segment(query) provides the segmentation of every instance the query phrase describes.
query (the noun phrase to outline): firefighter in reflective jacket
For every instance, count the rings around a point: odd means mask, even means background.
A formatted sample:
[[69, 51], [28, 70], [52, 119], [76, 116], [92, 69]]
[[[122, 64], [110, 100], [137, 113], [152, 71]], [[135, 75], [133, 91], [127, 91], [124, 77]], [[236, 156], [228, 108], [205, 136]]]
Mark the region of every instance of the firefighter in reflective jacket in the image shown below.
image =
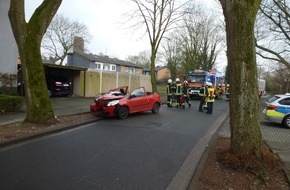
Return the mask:
[[189, 108], [191, 107], [191, 103], [189, 101], [189, 92], [188, 83], [185, 79], [184, 82], [182, 84], [182, 91], [181, 104], [181, 108], [185, 109], [183, 108], [185, 108], [185, 104], [186, 102]]
[[203, 110], [205, 102], [207, 90], [207, 87], [205, 83], [204, 82], [200, 88], [199, 93], [200, 100], [199, 109], [200, 112], [203, 112]]
[[212, 84], [213, 83], [208, 83], [207, 95], [206, 99], [207, 105], [207, 112], [205, 113], [212, 114], [213, 108], [213, 104], [215, 100], [215, 93], [216, 95], [215, 89]]
[[175, 94], [176, 104], [175, 106], [176, 108], [181, 107], [180, 101], [182, 93], [182, 86], [180, 82], [180, 79], [178, 78], [176, 78], [176, 90]]
[[172, 79], [168, 79], [167, 88], [167, 105], [168, 107], [172, 107], [173, 100], [176, 89], [175, 85], [173, 84]]
[[219, 84], [217, 89], [217, 93], [218, 97], [217, 96], [218, 99], [222, 99], [223, 89], [222, 91], [222, 86], [223, 85]]
[[229, 89], [230, 91], [229, 87], [230, 89], [230, 84], [227, 84], [226, 89], [226, 98], [230, 99], [229, 98]]

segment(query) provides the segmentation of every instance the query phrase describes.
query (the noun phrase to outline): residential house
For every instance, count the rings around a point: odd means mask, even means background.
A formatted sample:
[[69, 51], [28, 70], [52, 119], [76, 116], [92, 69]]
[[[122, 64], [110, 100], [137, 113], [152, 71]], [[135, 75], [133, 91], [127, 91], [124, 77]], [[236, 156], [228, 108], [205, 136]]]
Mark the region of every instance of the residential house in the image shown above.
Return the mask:
[[79, 67], [98, 70], [106, 71], [121, 72], [131, 73], [136, 74], [140, 74], [140, 76], [143, 72], [143, 68], [140, 66], [136, 64], [129, 61], [121, 60], [116, 58], [112, 58], [106, 55], [97, 55], [89, 53], [84, 53], [84, 46], [83, 39], [79, 37], [76, 37], [74, 42], [73, 51], [68, 53], [67, 61], [67, 65], [70, 66]]
[[[155, 69], [155, 73], [156, 79], [158, 82], [165, 81], [170, 78], [171, 78], [171, 73], [169, 69], [167, 67], [163, 66], [164, 67], [157, 66]], [[144, 75], [151, 75], [151, 73], [150, 69], [144, 69], [143, 72]]]
[[74, 52], [75, 53], [68, 53], [67, 65], [70, 66], [79, 67], [98, 70], [106, 71], [121, 72], [125, 72], [130, 73], [139, 74], [141, 75], [143, 71], [142, 67], [133, 63], [129, 61], [120, 60], [116, 58], [110, 58], [109, 56], [99, 55], [90, 54]]
[[80, 93], [75, 93], [76, 95], [87, 96], [85, 97], [94, 96], [97, 94], [106, 92], [110, 89], [115, 88], [119, 86], [128, 86], [129, 92], [137, 87], [143, 86], [147, 88], [148, 92], [152, 90], [151, 81], [151, 77], [143, 75], [143, 68], [140, 66], [129, 61], [122, 60], [103, 55], [97, 55], [90, 53], [84, 53], [84, 42], [82, 38], [76, 37], [74, 43], [72, 50], [68, 53], [67, 58], [67, 66], [70, 67], [86, 68], [86, 71], [81, 71], [80, 74], [78, 85], [81, 90]]

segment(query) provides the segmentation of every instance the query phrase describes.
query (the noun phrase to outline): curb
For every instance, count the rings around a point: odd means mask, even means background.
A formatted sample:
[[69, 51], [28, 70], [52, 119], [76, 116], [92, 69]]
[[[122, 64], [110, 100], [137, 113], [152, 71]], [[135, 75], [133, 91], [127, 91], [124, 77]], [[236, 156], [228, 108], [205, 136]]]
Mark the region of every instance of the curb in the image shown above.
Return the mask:
[[195, 186], [207, 159], [209, 151], [213, 143], [216, 138], [221, 125], [225, 120], [228, 115], [228, 111], [225, 114], [219, 117], [216, 121], [207, 131], [191, 151], [177, 172], [167, 187], [166, 190], [177, 190], [175, 189], [183, 190], [194, 189]]
[[287, 179], [288, 184], [290, 184], [290, 163], [288, 162], [283, 161], [282, 158], [277, 152], [273, 151], [273, 150], [270, 145], [268, 141], [264, 141], [270, 149], [272, 153], [278, 156], [283, 163], [283, 170], [285, 175], [286, 181]]

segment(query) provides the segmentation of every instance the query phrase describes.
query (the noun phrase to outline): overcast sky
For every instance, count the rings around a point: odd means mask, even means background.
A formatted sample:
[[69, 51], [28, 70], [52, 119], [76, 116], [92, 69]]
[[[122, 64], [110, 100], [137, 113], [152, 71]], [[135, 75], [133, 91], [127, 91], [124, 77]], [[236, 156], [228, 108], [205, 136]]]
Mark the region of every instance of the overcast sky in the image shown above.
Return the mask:
[[[59, 13], [75, 21], [78, 21], [85, 24], [89, 28], [89, 32], [93, 35], [90, 44], [85, 44], [85, 48], [90, 52], [96, 54], [102, 53], [122, 59], [125, 59], [129, 55], [137, 55], [139, 52], [150, 49], [150, 45], [147, 36], [142, 38], [142, 35], [134, 33], [130, 28], [125, 27], [122, 23], [124, 19], [123, 15], [129, 10], [124, 0], [63, 0], [63, 1], [57, 13]], [[25, 0], [26, 14], [27, 22], [37, 7], [41, 4], [42, 0]]]
[[[96, 54], [102, 53], [114, 57], [121, 59], [126, 59], [130, 55], [136, 55], [145, 50], [150, 50], [150, 43], [147, 35], [142, 35], [141, 31], [134, 31], [126, 25], [121, 24], [125, 21], [124, 13], [128, 13], [132, 8], [127, 4], [128, 0], [63, 0], [63, 1], [57, 13], [76, 21], [83, 23], [88, 27], [89, 31], [92, 35], [92, 39], [90, 44], [85, 44], [85, 48], [91, 53]], [[27, 22], [37, 7], [41, 4], [43, 0], [25, 0], [26, 6], [26, 16]], [[216, 0], [198, 0], [210, 5], [216, 5]]]

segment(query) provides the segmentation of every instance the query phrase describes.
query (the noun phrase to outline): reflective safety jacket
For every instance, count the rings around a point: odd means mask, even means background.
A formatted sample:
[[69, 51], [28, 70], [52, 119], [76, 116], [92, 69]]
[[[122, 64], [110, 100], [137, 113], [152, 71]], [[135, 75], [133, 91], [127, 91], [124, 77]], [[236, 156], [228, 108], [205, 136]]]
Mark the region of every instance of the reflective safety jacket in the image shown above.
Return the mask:
[[172, 93], [171, 94], [171, 89], [170, 89], [172, 84], [170, 83], [168, 83], [167, 86], [167, 95], [171, 95]]
[[221, 87], [218, 87], [217, 90], [218, 94], [222, 94], [223, 91]]
[[189, 92], [189, 90], [188, 86], [182, 86], [182, 92], [183, 96], [188, 96]]
[[182, 95], [182, 85], [179, 83], [177, 83], [176, 86], [176, 91], [175, 95]]
[[215, 89], [212, 87], [208, 87], [207, 100], [205, 101], [210, 102], [214, 102], [215, 100]]
[[202, 97], [206, 96], [206, 87], [202, 86], [199, 91], [199, 96], [204, 96]]
[[169, 88], [169, 92], [171, 93], [168, 93], [172, 95], [176, 93], [176, 85], [173, 83], [172, 83]]

